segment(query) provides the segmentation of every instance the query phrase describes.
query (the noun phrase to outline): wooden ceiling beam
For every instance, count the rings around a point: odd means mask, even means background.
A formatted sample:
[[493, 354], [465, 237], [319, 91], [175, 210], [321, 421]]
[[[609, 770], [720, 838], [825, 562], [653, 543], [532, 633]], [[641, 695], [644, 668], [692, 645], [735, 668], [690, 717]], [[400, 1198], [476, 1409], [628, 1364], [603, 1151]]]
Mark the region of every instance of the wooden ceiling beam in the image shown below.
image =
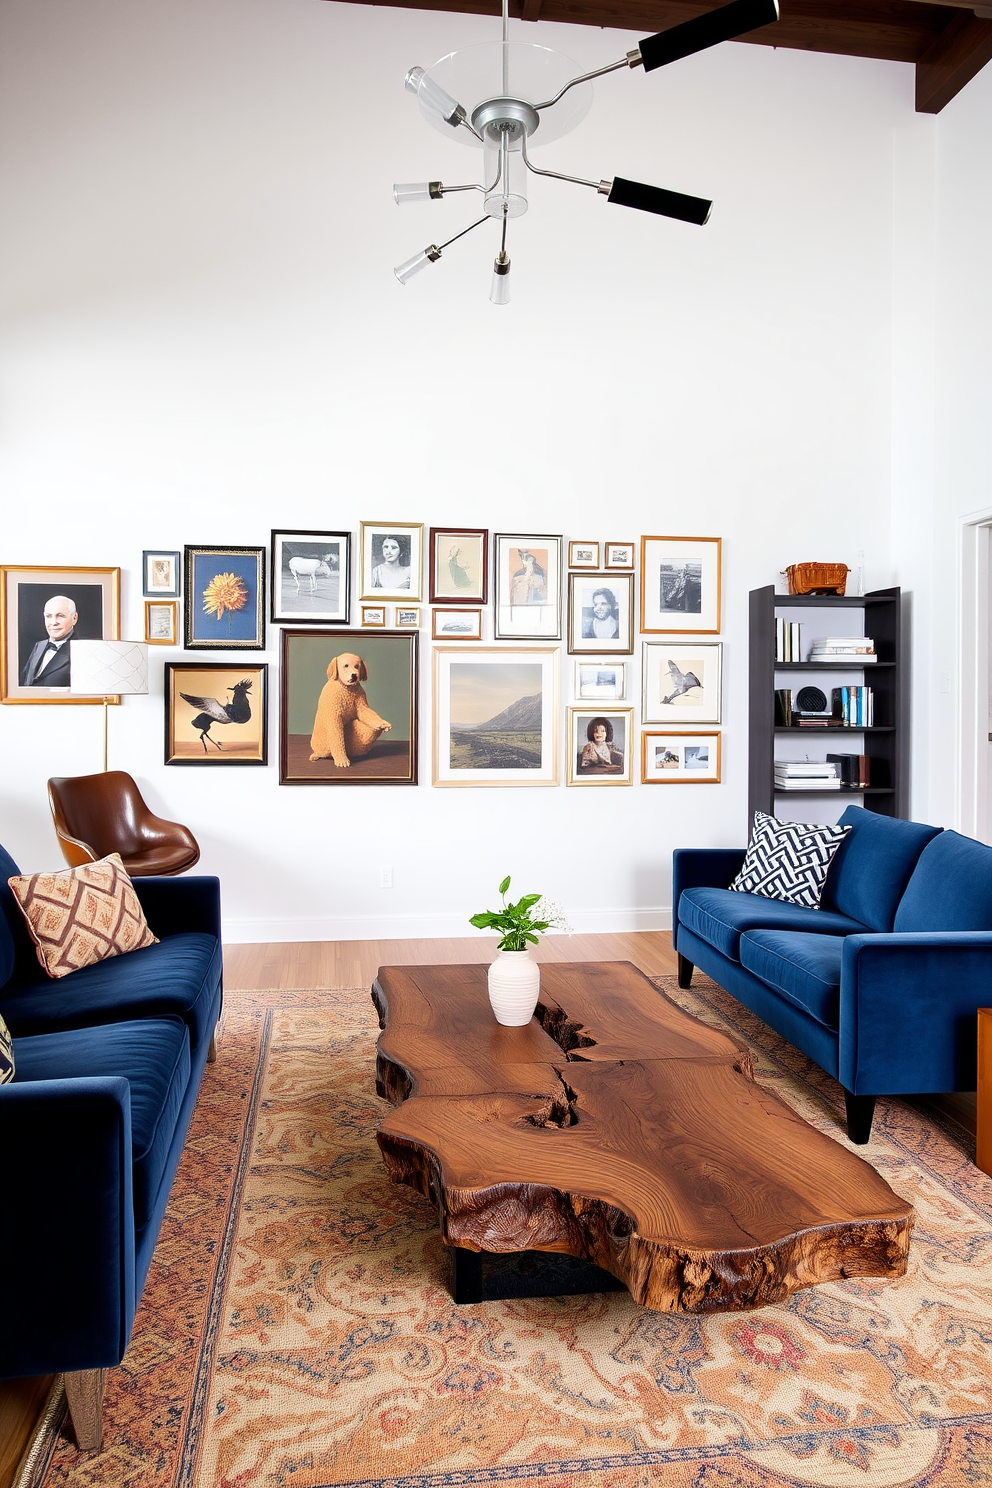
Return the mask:
[[918, 60], [916, 68], [916, 112], [934, 114], [939, 113], [992, 58], [992, 21], [963, 13], [955, 16]]

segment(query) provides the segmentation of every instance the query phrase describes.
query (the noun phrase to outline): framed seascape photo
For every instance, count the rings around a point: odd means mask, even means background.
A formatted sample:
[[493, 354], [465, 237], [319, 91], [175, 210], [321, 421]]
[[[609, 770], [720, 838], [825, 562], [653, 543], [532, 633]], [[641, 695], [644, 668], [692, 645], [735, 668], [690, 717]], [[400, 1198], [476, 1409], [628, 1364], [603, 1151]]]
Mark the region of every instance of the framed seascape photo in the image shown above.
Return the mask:
[[484, 529], [431, 528], [429, 536], [429, 597], [432, 604], [448, 605], [485, 604], [488, 596], [488, 531]]
[[495, 534], [495, 569], [496, 601], [494, 634], [496, 639], [559, 639], [561, 635], [561, 558], [562, 538], [558, 536], [525, 536]]
[[47, 703], [102, 704], [102, 697], [70, 694], [70, 644], [71, 640], [120, 638], [120, 568], [58, 567], [42, 566], [0, 566], [0, 701], [7, 703]]
[[434, 786], [485, 786], [556, 785], [558, 781], [558, 647], [540, 647], [513, 649], [481, 648], [468, 652], [457, 648], [437, 647], [434, 652], [433, 781]]
[[720, 783], [720, 768], [721, 736], [718, 730], [688, 734], [642, 731], [642, 783]]
[[144, 600], [144, 641], [149, 644], [169, 645], [174, 646], [178, 645], [178, 600]]
[[630, 655], [633, 650], [633, 604], [634, 578], [632, 574], [590, 574], [573, 573], [568, 575], [568, 651], [573, 654], [585, 652], [595, 653], [610, 652]]
[[568, 755], [567, 785], [608, 784], [632, 785], [633, 708], [597, 712], [589, 709], [569, 708], [567, 725], [569, 742]]
[[635, 544], [631, 542], [621, 543], [607, 541], [604, 545], [605, 550], [603, 567], [608, 570], [633, 570], [635, 565]]
[[411, 631], [368, 634], [351, 631], [282, 630], [280, 714], [280, 784], [417, 784], [417, 729], [418, 633]]
[[626, 662], [580, 661], [575, 664], [575, 697], [584, 700], [619, 700], [625, 697]]
[[165, 726], [165, 765], [200, 766], [267, 765], [267, 664], [230, 665], [225, 663], [165, 663], [164, 674]]
[[398, 629], [419, 629], [421, 624], [421, 611], [419, 607], [408, 608], [398, 605], [394, 605], [394, 626]]
[[188, 546], [185, 550], [184, 642], [186, 649], [265, 649], [265, 548], [256, 547]]
[[641, 536], [641, 630], [650, 633], [675, 633], [716, 634], [720, 631], [721, 538]]
[[401, 601], [418, 601], [422, 598], [423, 524], [360, 522], [361, 599], [373, 601], [394, 598]]
[[177, 551], [160, 551], [144, 550], [142, 556], [143, 586], [143, 597], [178, 597], [180, 593], [181, 563], [181, 554]]
[[598, 569], [600, 565], [600, 542], [576, 541], [569, 541], [568, 548], [568, 566], [571, 568]]
[[477, 609], [452, 609], [432, 609], [432, 640], [445, 640], [480, 641], [482, 637], [482, 611]]
[[689, 723], [719, 723], [721, 719], [722, 669], [722, 642], [696, 642], [676, 643], [666, 642], [643, 642], [642, 686], [642, 724], [661, 723], [676, 727]]
[[273, 622], [348, 624], [350, 619], [350, 603], [351, 535], [345, 532], [304, 531], [283, 532], [272, 530], [270, 553], [271, 618]]
[[385, 628], [387, 610], [385, 605], [368, 605], [362, 604], [361, 609], [361, 627], [366, 628]]

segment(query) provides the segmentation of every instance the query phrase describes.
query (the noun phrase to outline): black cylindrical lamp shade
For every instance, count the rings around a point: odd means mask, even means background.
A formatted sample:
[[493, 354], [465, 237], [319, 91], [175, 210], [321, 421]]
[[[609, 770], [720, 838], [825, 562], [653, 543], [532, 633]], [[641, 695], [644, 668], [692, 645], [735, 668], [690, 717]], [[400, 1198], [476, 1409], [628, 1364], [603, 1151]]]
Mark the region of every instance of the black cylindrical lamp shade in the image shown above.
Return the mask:
[[778, 0], [731, 0], [731, 3], [679, 24], [641, 41], [638, 47], [646, 73], [652, 70], [779, 20]]
[[708, 219], [712, 205], [711, 201], [616, 177], [607, 198], [609, 202], [703, 226]]

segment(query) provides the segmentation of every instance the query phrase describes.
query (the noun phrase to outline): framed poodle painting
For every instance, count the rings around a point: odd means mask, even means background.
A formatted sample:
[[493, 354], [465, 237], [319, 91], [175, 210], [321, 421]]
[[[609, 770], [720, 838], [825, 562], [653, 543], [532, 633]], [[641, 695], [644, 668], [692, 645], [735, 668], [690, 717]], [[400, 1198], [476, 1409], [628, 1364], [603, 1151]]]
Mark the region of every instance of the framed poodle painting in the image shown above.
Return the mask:
[[362, 785], [367, 784], [415, 785], [417, 781], [417, 719], [418, 635], [417, 631], [282, 630], [280, 721], [280, 784]]

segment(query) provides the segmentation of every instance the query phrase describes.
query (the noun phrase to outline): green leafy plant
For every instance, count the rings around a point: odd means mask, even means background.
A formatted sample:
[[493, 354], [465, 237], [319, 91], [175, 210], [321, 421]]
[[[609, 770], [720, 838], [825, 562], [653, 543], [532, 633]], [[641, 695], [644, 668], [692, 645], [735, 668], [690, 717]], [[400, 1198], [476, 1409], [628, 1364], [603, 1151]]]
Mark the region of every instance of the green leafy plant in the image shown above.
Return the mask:
[[481, 912], [471, 917], [470, 923], [474, 928], [498, 930], [502, 935], [497, 947], [499, 951], [525, 951], [530, 944], [538, 945], [539, 935], [551, 928], [570, 929], [560, 907], [540, 894], [527, 894], [515, 903], [507, 903], [506, 896], [512, 879], [507, 875], [499, 885], [498, 891], [504, 900], [501, 910]]

